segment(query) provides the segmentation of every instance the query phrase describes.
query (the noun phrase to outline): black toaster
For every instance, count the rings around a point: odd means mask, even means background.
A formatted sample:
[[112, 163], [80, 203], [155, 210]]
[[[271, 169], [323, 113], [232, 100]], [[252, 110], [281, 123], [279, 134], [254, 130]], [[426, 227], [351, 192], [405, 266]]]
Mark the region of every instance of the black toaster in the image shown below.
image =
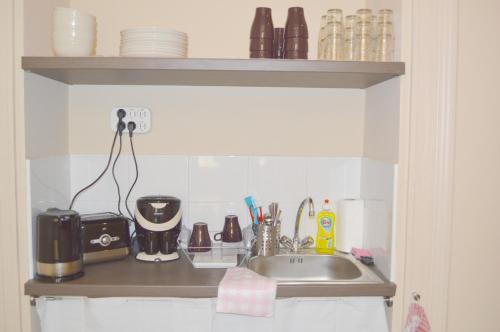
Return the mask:
[[125, 217], [111, 213], [97, 213], [93, 214], [87, 214], [81, 215], [82, 233], [83, 264], [88, 264], [116, 260], [121, 259], [128, 256], [130, 252], [130, 234], [128, 221]]

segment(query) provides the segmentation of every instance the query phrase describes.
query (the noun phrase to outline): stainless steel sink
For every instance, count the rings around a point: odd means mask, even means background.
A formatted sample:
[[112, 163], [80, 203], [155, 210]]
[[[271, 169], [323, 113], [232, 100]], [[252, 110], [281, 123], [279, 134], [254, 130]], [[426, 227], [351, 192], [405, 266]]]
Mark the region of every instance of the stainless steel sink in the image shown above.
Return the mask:
[[277, 280], [279, 284], [329, 283], [335, 284], [364, 283], [383, 283], [383, 281], [370, 269], [353, 258], [349, 255], [338, 253], [331, 255], [316, 255], [311, 249], [297, 254], [281, 254], [274, 256], [265, 257], [261, 256], [252, 257], [248, 262], [247, 267], [252, 270], [264, 276], [270, 277]]

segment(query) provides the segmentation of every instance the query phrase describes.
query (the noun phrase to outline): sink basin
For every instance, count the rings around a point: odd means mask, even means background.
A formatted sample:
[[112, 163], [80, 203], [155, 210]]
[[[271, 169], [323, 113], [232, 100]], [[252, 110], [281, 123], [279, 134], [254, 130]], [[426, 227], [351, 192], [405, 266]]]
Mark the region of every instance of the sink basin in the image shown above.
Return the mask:
[[265, 257], [261, 256], [252, 257], [247, 264], [248, 268], [262, 275], [275, 279], [281, 284], [316, 283], [383, 283], [383, 281], [370, 269], [357, 261], [350, 256], [344, 254], [324, 255], [318, 255], [311, 253], [297, 254], [282, 254], [274, 256]]

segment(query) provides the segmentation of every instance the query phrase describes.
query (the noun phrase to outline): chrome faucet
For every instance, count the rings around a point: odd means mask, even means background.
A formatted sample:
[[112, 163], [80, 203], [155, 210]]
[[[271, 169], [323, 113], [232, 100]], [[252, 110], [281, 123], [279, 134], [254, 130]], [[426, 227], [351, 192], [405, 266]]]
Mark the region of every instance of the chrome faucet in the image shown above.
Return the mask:
[[285, 236], [281, 236], [280, 243], [293, 252], [296, 253], [301, 249], [309, 247], [314, 243], [314, 239], [310, 236], [308, 236], [301, 241], [299, 237], [300, 222], [304, 207], [308, 202], [309, 213], [309, 217], [315, 217], [315, 212], [314, 203], [311, 197], [306, 197], [301, 203], [297, 212], [294, 231], [294, 235], [292, 240]]

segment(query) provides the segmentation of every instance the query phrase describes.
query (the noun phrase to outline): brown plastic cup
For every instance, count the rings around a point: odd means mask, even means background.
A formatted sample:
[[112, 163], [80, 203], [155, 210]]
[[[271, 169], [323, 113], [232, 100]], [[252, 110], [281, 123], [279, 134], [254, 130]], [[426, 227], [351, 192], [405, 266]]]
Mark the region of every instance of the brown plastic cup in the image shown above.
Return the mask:
[[238, 242], [242, 241], [242, 234], [241, 229], [239, 225], [238, 218], [236, 215], [226, 215], [225, 220], [223, 231], [215, 234], [214, 237], [214, 241], [220, 241], [230, 243]]
[[250, 51], [269, 51], [273, 50], [273, 39], [265, 38], [253, 38], [251, 39], [250, 40]]
[[279, 58], [284, 58], [284, 46], [285, 40], [284, 35], [285, 29], [283, 28], [274, 28], [273, 49], [273, 57], [276, 58], [281, 59]]
[[273, 50], [268, 50], [270, 51], [251, 51], [250, 54], [250, 58], [273, 58]]
[[285, 39], [285, 50], [287, 51], [306, 52], [307, 54], [308, 48], [308, 39], [306, 38], [297, 37], [295, 38], [289, 38]]
[[254, 19], [251, 28], [250, 34], [250, 38], [266, 38], [273, 39], [274, 30], [272, 18], [271, 8], [263, 7], [256, 8]]
[[308, 29], [304, 14], [304, 11], [302, 7], [292, 7], [288, 9], [288, 14], [285, 27], [285, 38], [298, 37], [303, 37], [308, 38]]
[[307, 52], [288, 51], [287, 51], [285, 49], [285, 59], [308, 59]]
[[188, 252], [203, 252], [210, 251], [211, 243], [210, 235], [209, 235], [207, 223], [199, 222], [193, 225], [193, 229], [190, 240], [188, 248]]

